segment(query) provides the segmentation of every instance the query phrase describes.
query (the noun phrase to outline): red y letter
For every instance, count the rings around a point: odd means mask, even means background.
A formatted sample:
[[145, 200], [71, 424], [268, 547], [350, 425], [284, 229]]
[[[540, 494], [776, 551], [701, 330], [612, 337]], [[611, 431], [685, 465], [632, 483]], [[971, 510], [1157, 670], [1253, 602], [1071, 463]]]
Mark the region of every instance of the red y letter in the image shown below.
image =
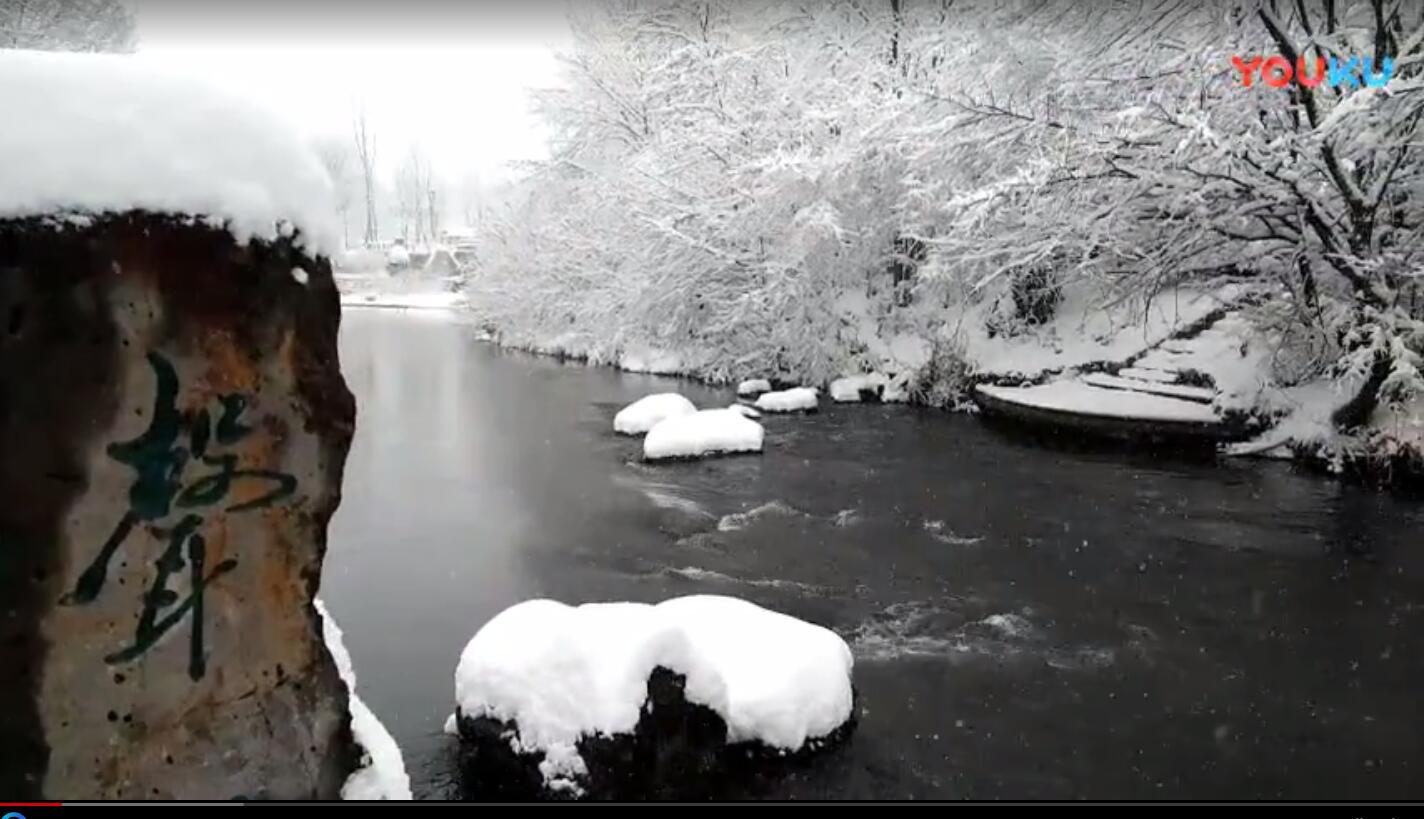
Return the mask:
[[1252, 59], [1249, 63], [1244, 61], [1238, 56], [1232, 56], [1232, 63], [1241, 75], [1242, 85], [1248, 88], [1252, 86], [1253, 75], [1262, 62], [1262, 58], [1258, 56]]

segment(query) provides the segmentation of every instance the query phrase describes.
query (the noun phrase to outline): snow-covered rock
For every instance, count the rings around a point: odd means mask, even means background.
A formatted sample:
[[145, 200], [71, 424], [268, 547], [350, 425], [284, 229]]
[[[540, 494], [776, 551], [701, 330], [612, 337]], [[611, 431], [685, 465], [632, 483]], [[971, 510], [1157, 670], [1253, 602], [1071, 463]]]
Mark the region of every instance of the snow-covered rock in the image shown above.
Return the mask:
[[386, 728], [357, 695], [356, 677], [350, 656], [344, 644], [343, 633], [321, 600], [317, 599], [314, 604], [322, 619], [324, 639], [336, 665], [339, 674], [348, 689], [352, 732], [357, 743], [365, 749], [361, 766], [349, 776], [341, 791], [342, 798], [349, 800], [412, 800], [412, 794], [409, 779], [399, 747]]
[[745, 404], [731, 404], [727, 409], [740, 413], [745, 417], [755, 420], [761, 417], [761, 413], [757, 412], [754, 407], [750, 407]]
[[861, 401], [864, 394], [870, 394], [878, 398], [882, 395], [889, 380], [879, 372], [861, 375], [843, 377], [832, 382], [829, 389], [832, 400], [844, 403]]
[[678, 374], [685, 370], [681, 355], [671, 352], [647, 349], [638, 349], [622, 353], [618, 361], [619, 368], [631, 372], [657, 374]]
[[764, 430], [760, 424], [734, 409], [710, 409], [669, 418], [655, 425], [644, 438], [644, 457], [649, 460], [698, 457], [722, 453], [755, 452], [762, 450]]
[[765, 393], [756, 400], [755, 407], [760, 410], [767, 412], [791, 412], [816, 410], [818, 403], [817, 391], [813, 388], [799, 387], [782, 391]]
[[[484, 742], [486, 750], [520, 757], [537, 769], [546, 793], [606, 794], [626, 777], [646, 776], [645, 764], [663, 767], [663, 752], [692, 753], [703, 767], [725, 763], [732, 745], [740, 758], [756, 747], [778, 754], [815, 750], [852, 719], [852, 655], [845, 641], [829, 630], [734, 598], [692, 595], [653, 605], [630, 603], [588, 604], [576, 607], [549, 600], [528, 601], [505, 610], [480, 629], [463, 650], [455, 675], [455, 693], [461, 738]], [[685, 710], [669, 725], [666, 688], [675, 688]], [[670, 783], [674, 794], [699, 782]], [[688, 776], [687, 768], [672, 764], [670, 774]]]
[[737, 387], [737, 396], [750, 397], [755, 396], [772, 391], [772, 386], [769, 380], [765, 379], [749, 379], [739, 383]]
[[616, 432], [629, 435], [637, 435], [646, 433], [659, 423], [667, 419], [695, 413], [697, 408], [688, 398], [676, 393], [661, 393], [647, 396], [638, 400], [619, 411], [614, 418], [614, 428]]
[[140, 57], [4, 50], [0, 52], [0, 93], [9, 115], [0, 136], [0, 218], [61, 214], [76, 215], [137, 210], [206, 219], [227, 229], [241, 242], [297, 234], [297, 242], [310, 252], [334, 257], [340, 250], [340, 232], [331, 207], [331, 183], [317, 156], [275, 114]]

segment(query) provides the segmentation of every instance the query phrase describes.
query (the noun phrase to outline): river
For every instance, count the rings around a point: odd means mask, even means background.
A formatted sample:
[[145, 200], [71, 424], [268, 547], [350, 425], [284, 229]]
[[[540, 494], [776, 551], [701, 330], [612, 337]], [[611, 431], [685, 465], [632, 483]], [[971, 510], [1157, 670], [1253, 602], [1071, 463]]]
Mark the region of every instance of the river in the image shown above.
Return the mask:
[[729, 404], [731, 390], [498, 350], [442, 314], [353, 309], [343, 314], [341, 364], [358, 402], [357, 431], [346, 469], [343, 502], [332, 523], [321, 594], [345, 631], [364, 699], [401, 744], [418, 799], [458, 796], [451, 738], [440, 731], [453, 706], [453, 670], [464, 643], [496, 612], [523, 599], [647, 602], [693, 593], [731, 594], [834, 629], [855, 650], [859, 721], [851, 741], [768, 786], [726, 796], [810, 799], [983, 798], [1419, 798], [1424, 795], [1424, 651], [1424, 505], [1260, 461], [1212, 463], [1158, 456], [1048, 448], [987, 427], [973, 416], [898, 405], [824, 405], [817, 415], [768, 417], [765, 454], [662, 465], [641, 463], [639, 441], [612, 434], [612, 415], [647, 392], [678, 390], [703, 407]]

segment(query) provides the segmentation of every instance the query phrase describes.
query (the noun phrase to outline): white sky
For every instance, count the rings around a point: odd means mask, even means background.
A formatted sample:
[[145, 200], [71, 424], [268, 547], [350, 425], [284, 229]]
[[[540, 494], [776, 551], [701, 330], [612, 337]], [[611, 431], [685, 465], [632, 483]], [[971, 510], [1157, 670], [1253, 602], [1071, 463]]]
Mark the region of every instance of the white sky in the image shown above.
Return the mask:
[[377, 139], [378, 163], [388, 175], [418, 143], [443, 179], [453, 182], [477, 175], [487, 183], [499, 178], [502, 162], [544, 156], [545, 138], [529, 108], [528, 89], [553, 85], [558, 77], [554, 51], [569, 40], [562, 4], [546, 2], [502, 3], [417, 0], [322, 2], [318, 0], [226, 0], [128, 0], [137, 17], [140, 55], [210, 80], [234, 92], [261, 98], [306, 136], [350, 139], [353, 110], [363, 106]]

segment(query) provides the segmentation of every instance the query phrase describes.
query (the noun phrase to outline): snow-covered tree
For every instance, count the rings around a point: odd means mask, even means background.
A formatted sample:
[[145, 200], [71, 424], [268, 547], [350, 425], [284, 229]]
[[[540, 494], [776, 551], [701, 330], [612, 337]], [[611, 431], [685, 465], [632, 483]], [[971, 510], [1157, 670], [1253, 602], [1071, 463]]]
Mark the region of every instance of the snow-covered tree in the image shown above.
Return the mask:
[[[885, 365], [911, 336], [950, 351], [963, 324], [1018, 326], [1050, 319], [1063, 288], [1089, 288], [1101, 304], [1147, 303], [1159, 293], [1229, 279], [1259, 283], [1278, 295], [1257, 314], [1296, 362], [1285, 383], [1324, 375], [1341, 379], [1351, 396], [1336, 419], [1346, 427], [1369, 415], [1379, 397], [1398, 404], [1419, 390], [1421, 171], [1419, 136], [1424, 5], [1381, 0], [1206, 0], [1195, 4], [1160, 0], [841, 0], [792, 6], [681, 1], [604, 4], [579, 10], [563, 85], [539, 100], [554, 138], [553, 158], [534, 167], [509, 215], [489, 224], [473, 302], [510, 342], [614, 359], [640, 349], [673, 351], [685, 370], [717, 380], [766, 373], [813, 380]], [[1319, 58], [1369, 57], [1373, 70], [1338, 88], [1264, 82], [1259, 67], [1304, 64], [1317, 76]], [[1232, 59], [1261, 60], [1250, 88]]]
[[357, 112], [353, 117], [352, 129], [354, 146], [361, 173], [364, 193], [365, 211], [365, 225], [363, 239], [365, 246], [370, 247], [378, 243], [380, 237], [377, 212], [376, 154], [377, 148], [375, 134], [370, 128], [364, 109]]
[[[1041, 3], [1024, 17], [1028, 30], [1010, 20], [995, 28], [1021, 46], [1037, 34], [1050, 81], [1004, 89], [989, 53], [970, 57], [984, 66], [982, 87], [924, 88], [923, 93], [961, 110], [956, 139], [937, 147], [976, 145], [993, 159], [981, 165], [917, 159], [916, 164], [953, 168], [972, 175], [951, 180], [960, 193], [939, 250], [979, 288], [999, 277], [1047, 263], [1071, 276], [1095, 276], [1113, 286], [1139, 292], [1224, 272], [1276, 280], [1290, 295], [1290, 322], [1319, 331], [1320, 366], [1366, 373], [1358, 409], [1366, 412], [1386, 379], [1395, 398], [1416, 379], [1407, 328], [1416, 318], [1421, 225], [1419, 124], [1424, 108], [1419, 69], [1424, 7], [1373, 2], [1212, 3], [1193, 6], [1061, 8], [1044, 27]], [[1249, 88], [1232, 59], [1306, 67], [1318, 80], [1328, 59], [1347, 64], [1350, 57], [1365, 57], [1376, 69], [1367, 82], [1365, 65], [1350, 72], [1355, 81], [1338, 88], [1297, 83], [1278, 89], [1257, 76]]]
[[333, 207], [343, 226], [343, 246], [350, 246], [348, 214], [355, 199], [355, 177], [351, 151], [344, 139], [328, 139], [320, 141], [315, 147], [318, 155], [332, 183], [333, 199]]
[[108, 52], [132, 52], [137, 42], [135, 21], [130, 10], [118, 0], [8, 0], [0, 5], [0, 47], [57, 51]]
[[396, 173], [395, 184], [395, 193], [402, 225], [402, 236], [407, 240], [418, 244], [435, 238], [438, 203], [438, 197], [430, 163], [419, 146], [412, 146]]

